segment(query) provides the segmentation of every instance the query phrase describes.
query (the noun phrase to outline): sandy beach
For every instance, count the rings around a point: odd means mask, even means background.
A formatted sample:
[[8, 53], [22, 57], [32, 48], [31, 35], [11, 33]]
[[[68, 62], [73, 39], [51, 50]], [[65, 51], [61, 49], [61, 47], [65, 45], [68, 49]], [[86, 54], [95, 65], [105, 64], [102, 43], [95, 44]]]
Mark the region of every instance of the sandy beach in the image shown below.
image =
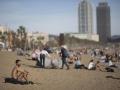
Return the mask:
[[[92, 71], [84, 70], [75, 70], [71, 64], [70, 69], [71, 70], [61, 69], [46, 69], [36, 68], [35, 66], [36, 62], [31, 60], [27, 60], [26, 58], [21, 56], [17, 56], [15, 52], [9, 52], [3, 51], [5, 52], [0, 52], [0, 90], [120, 90], [120, 69], [115, 69], [115, 71], [114, 73], [108, 72]], [[24, 64], [23, 67], [30, 72], [30, 74], [29, 79], [37, 84], [29, 85], [23, 85], [7, 83], [4, 83], [4, 78], [9, 77], [10, 77], [11, 73], [11, 69], [12, 69], [14, 65], [14, 61], [17, 59], [21, 59], [23, 64]], [[89, 56], [82, 56], [82, 62], [87, 64], [90, 59]], [[109, 76], [112, 76], [112, 78], [105, 78]]]

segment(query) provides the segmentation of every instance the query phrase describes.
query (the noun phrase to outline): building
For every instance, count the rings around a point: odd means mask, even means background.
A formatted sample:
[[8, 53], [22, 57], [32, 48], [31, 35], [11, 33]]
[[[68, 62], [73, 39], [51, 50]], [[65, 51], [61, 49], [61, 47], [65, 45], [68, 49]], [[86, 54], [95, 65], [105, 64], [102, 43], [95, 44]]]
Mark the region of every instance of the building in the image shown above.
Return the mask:
[[[40, 43], [44, 45], [49, 41], [49, 37], [48, 33], [38, 32], [30, 32], [27, 34], [27, 38], [29, 45], [32, 45], [29, 43], [35, 44], [33, 45], [38, 46], [39, 42]], [[32, 46], [28, 46], [30, 47]]]
[[5, 26], [0, 25], [0, 47], [6, 47], [8, 42], [8, 34], [7, 36], [8, 31], [9, 31], [7, 27]]
[[69, 33], [69, 36], [72, 37], [73, 37], [84, 40], [88, 40], [92, 41], [99, 42], [99, 35], [95, 34], [89, 35], [90, 34], [85, 34], [73, 33]]
[[78, 16], [79, 26], [78, 24], [79, 28], [79, 33], [82, 34], [90, 34], [90, 36], [93, 32], [93, 12], [91, 2], [90, 4], [89, 0], [83, 0], [79, 3], [78, 12]]
[[8, 32], [8, 28], [5, 26], [0, 25], [0, 33], [3, 34], [6, 32]]
[[94, 34], [93, 29], [93, 13], [92, 6], [90, 2], [90, 0], [81, 0], [80, 4], [79, 2], [78, 13], [78, 23], [79, 29], [78, 27], [79, 30], [78, 31], [80, 32], [76, 33], [66, 33], [70, 35], [68, 36], [74, 37], [80, 39], [94, 41], [99, 42], [99, 35], [98, 34]]
[[105, 42], [109, 42], [108, 41], [111, 37], [111, 22], [110, 11], [110, 7], [109, 7], [107, 2], [105, 1], [107, 0], [104, 0], [100, 2], [96, 9], [97, 15], [97, 33], [99, 36], [99, 37], [100, 42], [107, 43]]

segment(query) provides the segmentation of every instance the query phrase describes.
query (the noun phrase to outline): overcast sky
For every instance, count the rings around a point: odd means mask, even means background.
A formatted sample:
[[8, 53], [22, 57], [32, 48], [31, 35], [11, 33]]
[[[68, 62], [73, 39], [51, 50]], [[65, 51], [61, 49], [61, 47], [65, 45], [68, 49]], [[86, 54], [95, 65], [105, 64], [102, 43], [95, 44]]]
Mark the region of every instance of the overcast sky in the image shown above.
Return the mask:
[[[22, 25], [26, 27], [28, 31], [36, 31], [45, 32], [53, 34], [57, 34], [65, 32], [77, 32], [78, 30], [78, 5], [80, 1], [81, 0], [0, 0], [0, 24], [2, 25], [6, 25], [11, 28], [15, 30], [19, 27], [18, 26]], [[111, 8], [111, 27], [112, 35], [116, 35], [114, 34], [120, 35], [120, 0], [107, 0], [109, 5]], [[96, 7], [101, 0], [90, 0], [92, 5], [93, 5], [94, 28], [94, 32], [96, 32]]]

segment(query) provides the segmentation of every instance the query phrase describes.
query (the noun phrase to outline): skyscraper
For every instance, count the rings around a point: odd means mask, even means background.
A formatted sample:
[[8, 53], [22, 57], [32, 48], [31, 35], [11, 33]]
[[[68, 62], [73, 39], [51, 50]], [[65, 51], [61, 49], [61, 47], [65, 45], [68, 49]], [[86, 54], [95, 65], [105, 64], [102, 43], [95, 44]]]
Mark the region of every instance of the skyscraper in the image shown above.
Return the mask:
[[106, 0], [102, 0], [104, 1], [101, 1], [97, 7], [96, 11], [97, 13], [97, 34], [99, 34], [99, 38], [100, 42], [104, 42], [102, 43], [109, 41], [107, 40], [111, 38], [111, 26], [110, 13], [110, 6], [109, 8], [108, 4]]
[[90, 0], [82, 0], [79, 4], [78, 13], [78, 17], [79, 21], [78, 19], [79, 23], [79, 33], [82, 34], [87, 34], [91, 35], [93, 32], [93, 15], [92, 6], [90, 2], [88, 1]]

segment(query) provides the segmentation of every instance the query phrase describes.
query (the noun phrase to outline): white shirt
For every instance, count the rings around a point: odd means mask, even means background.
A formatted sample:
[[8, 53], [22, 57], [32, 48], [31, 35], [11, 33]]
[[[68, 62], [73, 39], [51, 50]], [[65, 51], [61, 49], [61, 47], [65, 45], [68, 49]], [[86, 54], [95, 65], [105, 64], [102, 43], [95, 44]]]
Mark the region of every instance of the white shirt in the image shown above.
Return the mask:
[[112, 61], [110, 59], [108, 65], [111, 66], [113, 65]]
[[106, 58], [106, 56], [101, 56], [101, 60], [105, 60]]
[[92, 62], [90, 62], [88, 66], [88, 69], [92, 69], [94, 67], [94, 63]]
[[46, 57], [48, 55], [49, 57], [49, 53], [45, 50], [43, 50], [42, 49], [41, 54], [44, 54]]
[[40, 54], [40, 50], [36, 49], [35, 52], [38, 56]]
[[101, 56], [100, 60], [102, 61], [100, 62], [105, 62], [106, 56]]

